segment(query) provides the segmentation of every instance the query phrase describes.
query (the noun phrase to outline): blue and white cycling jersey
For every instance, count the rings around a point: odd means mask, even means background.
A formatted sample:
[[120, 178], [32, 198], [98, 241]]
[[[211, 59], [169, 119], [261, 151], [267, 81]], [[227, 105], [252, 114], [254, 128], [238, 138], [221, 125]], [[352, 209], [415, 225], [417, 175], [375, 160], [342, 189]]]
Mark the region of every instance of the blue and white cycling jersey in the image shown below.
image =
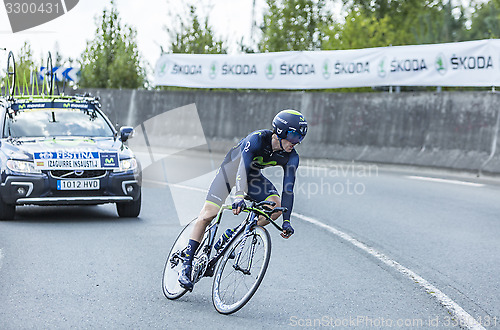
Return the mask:
[[207, 201], [215, 204], [220, 207], [223, 203], [234, 185], [236, 188], [236, 195], [242, 195], [247, 194], [255, 200], [264, 200], [274, 195], [279, 196], [277, 191], [273, 184], [261, 173], [261, 169], [272, 166], [281, 166], [284, 171], [282, 197], [281, 205], [285, 207], [290, 211], [283, 215], [284, 220], [289, 220], [293, 205], [294, 196], [293, 191], [296, 173], [299, 163], [299, 156], [295, 149], [288, 153], [282, 150], [273, 152], [271, 143], [273, 132], [270, 130], [258, 130], [250, 134], [228, 152], [217, 173], [210, 187], [207, 197]]

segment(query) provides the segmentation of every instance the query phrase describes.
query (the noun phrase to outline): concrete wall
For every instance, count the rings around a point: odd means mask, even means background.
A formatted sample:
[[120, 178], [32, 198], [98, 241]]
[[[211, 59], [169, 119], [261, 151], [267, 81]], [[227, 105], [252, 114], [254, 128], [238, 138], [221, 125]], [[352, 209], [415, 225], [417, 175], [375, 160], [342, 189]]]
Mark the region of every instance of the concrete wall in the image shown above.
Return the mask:
[[171, 91], [91, 90], [91, 94], [100, 96], [103, 109], [117, 125], [138, 126], [144, 121], [166, 111], [192, 103], [196, 104], [205, 134], [213, 150], [224, 152], [237, 141], [253, 130], [270, 127], [272, 119], [279, 110], [289, 108], [296, 109], [304, 113], [309, 123], [308, 136], [298, 150], [301, 155], [307, 157], [440, 167], [489, 173], [500, 173], [500, 149], [499, 128], [500, 94], [488, 92], [419, 93], [360, 93], [249, 92]]

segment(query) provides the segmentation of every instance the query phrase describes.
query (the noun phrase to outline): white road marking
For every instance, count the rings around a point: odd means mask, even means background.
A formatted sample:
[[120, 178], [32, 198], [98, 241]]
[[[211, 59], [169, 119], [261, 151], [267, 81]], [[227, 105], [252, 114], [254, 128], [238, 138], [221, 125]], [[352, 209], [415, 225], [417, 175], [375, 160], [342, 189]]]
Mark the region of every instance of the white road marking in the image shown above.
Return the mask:
[[[478, 329], [485, 330], [485, 328], [472, 316], [468, 313], [460, 306], [440, 290], [419, 275], [380, 252], [368, 246], [349, 235], [316, 219], [294, 212], [291, 214], [297, 218], [317, 226], [328, 231], [350, 243], [391, 267], [395, 269], [400, 273], [414, 282], [424, 289], [427, 293], [434, 297], [456, 320], [458, 324], [462, 325], [468, 329]], [[206, 194], [207, 190], [178, 184], [165, 184], [181, 188], [205, 192]]]
[[423, 288], [428, 293], [435, 298], [436, 298], [439, 303], [448, 310], [451, 315], [455, 318], [459, 325], [463, 325], [469, 329], [486, 329], [460, 306], [445, 294], [426, 280], [411, 270], [403, 266], [394, 260], [361, 242], [349, 235], [331, 226], [325, 224], [313, 218], [302, 215], [294, 212], [293, 215], [302, 220], [308, 222], [326, 230], [350, 243], [391, 267], [395, 269], [402, 274]]
[[144, 179], [143, 181], [146, 182], [165, 186], [169, 186], [177, 188], [181, 188], [189, 190], [201, 192], [206, 193], [208, 192], [208, 190], [184, 185], [168, 183], [166, 182], [161, 182], [157, 181], [149, 180]]
[[0, 250], [0, 270], [2, 266], [2, 264], [3, 254], [1, 248]]
[[406, 177], [412, 179], [416, 180], [429, 181], [434, 182], [445, 183], [461, 185], [476, 187], [482, 187], [485, 185], [483, 184], [476, 183], [470, 182], [444, 179], [428, 177], [414, 176], [408, 176]]

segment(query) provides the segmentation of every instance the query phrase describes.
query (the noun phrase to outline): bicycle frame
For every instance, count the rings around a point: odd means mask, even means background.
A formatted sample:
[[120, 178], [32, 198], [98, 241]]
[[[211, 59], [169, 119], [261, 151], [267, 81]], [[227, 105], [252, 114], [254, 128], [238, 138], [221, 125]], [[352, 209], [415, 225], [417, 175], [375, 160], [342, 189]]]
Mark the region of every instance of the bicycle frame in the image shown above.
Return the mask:
[[[275, 227], [280, 231], [284, 230], [263, 210], [256, 207], [256, 202], [252, 202], [252, 206], [245, 208], [241, 211], [249, 213], [246, 218], [237, 228], [230, 239], [226, 242], [222, 249], [217, 252], [216, 255], [210, 258], [210, 253], [215, 243], [215, 239], [218, 227], [220, 224], [223, 212], [232, 209], [231, 205], [223, 205], [216, 218], [216, 221], [204, 232], [208, 233], [208, 243], [205, 247], [204, 253], [209, 257], [209, 261], [204, 273], [201, 277], [209, 277], [213, 276], [216, 264], [225, 253], [231, 244], [241, 232], [249, 233], [257, 223], [259, 216], [263, 216], [265, 220], [269, 221]], [[237, 257], [237, 261], [238, 261], [241, 250]], [[239, 269], [243, 272], [246, 270]]]

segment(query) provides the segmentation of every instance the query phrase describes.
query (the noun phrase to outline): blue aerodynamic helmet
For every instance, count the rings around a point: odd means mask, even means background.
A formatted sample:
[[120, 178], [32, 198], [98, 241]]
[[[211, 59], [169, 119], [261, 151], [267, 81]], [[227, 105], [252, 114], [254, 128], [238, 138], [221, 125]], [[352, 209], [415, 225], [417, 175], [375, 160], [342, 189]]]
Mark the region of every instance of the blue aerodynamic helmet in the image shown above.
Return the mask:
[[288, 140], [290, 142], [295, 144], [301, 142], [307, 133], [307, 129], [308, 125], [304, 115], [295, 110], [290, 109], [281, 111], [274, 117], [272, 124], [275, 132], [279, 138]]

